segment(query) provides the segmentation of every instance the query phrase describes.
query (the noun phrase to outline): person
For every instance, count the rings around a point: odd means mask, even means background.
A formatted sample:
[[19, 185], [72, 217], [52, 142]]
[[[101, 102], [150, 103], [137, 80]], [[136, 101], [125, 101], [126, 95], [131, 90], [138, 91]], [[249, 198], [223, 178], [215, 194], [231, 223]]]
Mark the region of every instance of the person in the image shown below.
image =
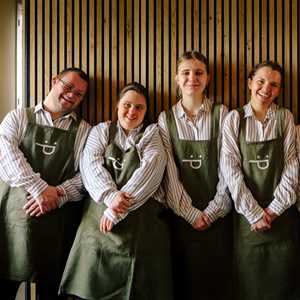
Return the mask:
[[298, 165], [295, 146], [295, 128], [292, 114], [286, 109], [275, 104], [275, 99], [279, 96], [283, 80], [283, 70], [278, 63], [271, 61], [265, 61], [256, 65], [248, 75], [248, 85], [251, 95], [250, 102], [241, 108], [230, 112], [224, 123], [221, 161], [222, 171], [232, 196], [236, 210], [234, 226], [236, 298], [245, 300], [262, 299], [268, 300], [299, 299], [297, 289], [299, 274], [299, 250], [297, 230], [297, 216], [295, 207], [298, 178]]
[[83, 100], [88, 89], [88, 77], [82, 70], [75, 68], [68, 68], [63, 71], [53, 78], [51, 90], [44, 100], [33, 108], [18, 108], [7, 114], [0, 126], [0, 157], [2, 164], [0, 171], [0, 282], [1, 298], [8, 300], [15, 299], [18, 288], [22, 281], [32, 281], [37, 283], [37, 293], [40, 300], [47, 299], [57, 299], [58, 286], [67, 256], [75, 235], [80, 215], [80, 205], [78, 201], [83, 197], [84, 189], [79, 170], [79, 158], [85, 142], [90, 126], [73, 112]]
[[175, 299], [184, 299], [188, 300], [201, 299], [231, 299], [231, 273], [232, 267], [231, 242], [231, 218], [227, 215], [231, 207], [231, 201], [226, 189], [225, 182], [220, 173], [218, 164], [219, 158], [221, 130], [224, 118], [228, 109], [223, 105], [216, 104], [205, 95], [209, 81], [209, 69], [206, 57], [196, 51], [190, 51], [182, 54], [177, 63], [177, 71], [175, 79], [180, 93], [180, 99], [169, 111], [160, 113], [158, 122], [162, 138], [167, 154], [167, 165], [164, 180], [167, 204], [175, 214], [171, 214], [172, 226], [171, 230], [173, 263], [175, 287]]
[[73, 245], [60, 286], [60, 293], [74, 295], [80, 299], [96, 300], [105, 299], [131, 300], [140, 299], [167, 300], [172, 299], [172, 281], [170, 252], [169, 229], [165, 213], [164, 197], [160, 185], [165, 169], [166, 157], [159, 133], [158, 126], [154, 124], [146, 126], [146, 113], [149, 99], [145, 87], [138, 83], [134, 82], [125, 86], [121, 91], [117, 105], [117, 121], [100, 123], [92, 129], [87, 141], [80, 163], [80, 167], [84, 184], [90, 195], [91, 199], [86, 202], [86, 208]]

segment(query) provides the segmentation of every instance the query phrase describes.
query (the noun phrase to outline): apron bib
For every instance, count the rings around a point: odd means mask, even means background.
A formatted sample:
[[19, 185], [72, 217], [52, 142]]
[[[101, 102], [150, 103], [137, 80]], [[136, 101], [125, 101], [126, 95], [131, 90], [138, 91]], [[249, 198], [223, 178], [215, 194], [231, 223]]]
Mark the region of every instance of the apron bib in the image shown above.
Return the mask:
[[[264, 232], [251, 232], [251, 226], [245, 217], [239, 214], [235, 213], [234, 248], [235, 248], [236, 268], [235, 267], [237, 299], [250, 300], [258, 299], [263, 300], [268, 300], [299, 299], [296, 295], [296, 290], [299, 273], [296, 269], [299, 269], [299, 252], [297, 232], [297, 214], [295, 205], [288, 209], [272, 223], [272, 228]], [[246, 122], [243, 109], [239, 110], [240, 116], [240, 127], [239, 140], [243, 171], [246, 184], [255, 199], [262, 208], [266, 208], [274, 198], [273, 193], [280, 181], [282, 172], [284, 167], [283, 160], [284, 155], [282, 126], [283, 118], [283, 110], [279, 109], [276, 113], [276, 139], [260, 142], [246, 142]]]
[[[8, 186], [5, 182], [0, 182], [0, 277], [18, 281], [33, 281], [44, 284], [50, 287], [57, 287], [74, 237], [79, 220], [81, 203], [67, 203], [63, 206], [37, 218], [27, 216], [22, 207], [26, 202], [27, 192], [21, 188]], [[50, 185], [55, 186], [74, 176], [74, 144], [80, 120], [72, 123], [68, 131], [56, 128], [36, 124], [35, 116], [32, 109], [27, 109], [28, 124], [25, 135], [20, 145], [21, 150], [34, 171], [40, 173], [42, 178]]]
[[[176, 299], [197, 300], [195, 299], [208, 300], [231, 299], [232, 269], [232, 241], [231, 234], [232, 222], [230, 216], [216, 220], [209, 228], [204, 231], [196, 231], [188, 222], [172, 213], [172, 244]], [[175, 119], [172, 111], [167, 112], [167, 123], [172, 145], [173, 153], [176, 164], [179, 171], [179, 176], [184, 187], [191, 198], [193, 206], [203, 211], [216, 194], [216, 188], [218, 181], [218, 153], [217, 144], [219, 125], [220, 105], [214, 105], [212, 112], [211, 135], [210, 140], [193, 141], [179, 139]]]
[[[77, 295], [82, 298], [92, 300], [106, 299], [127, 300], [153, 300], [172, 299], [172, 290], [169, 233], [168, 224], [163, 216], [164, 206], [152, 198], [136, 210], [131, 212], [126, 218], [113, 227], [112, 231], [105, 234], [99, 231], [99, 221], [107, 206], [103, 203], [98, 204], [91, 199], [86, 204], [84, 215], [68, 260], [60, 288], [60, 293]], [[128, 181], [140, 164], [139, 157], [135, 146], [124, 152], [113, 142], [117, 129], [115, 124], [110, 124], [109, 143], [105, 153], [105, 165], [119, 189]], [[143, 134], [139, 134], [135, 142], [137, 143]]]

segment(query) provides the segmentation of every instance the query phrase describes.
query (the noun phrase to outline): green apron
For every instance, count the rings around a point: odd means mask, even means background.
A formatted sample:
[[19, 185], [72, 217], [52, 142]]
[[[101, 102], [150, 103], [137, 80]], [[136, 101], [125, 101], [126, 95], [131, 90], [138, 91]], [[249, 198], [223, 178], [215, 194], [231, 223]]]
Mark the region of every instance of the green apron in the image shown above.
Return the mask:
[[[165, 209], [162, 204], [151, 198], [136, 210], [131, 212], [126, 218], [113, 227], [111, 232], [105, 234], [99, 231], [99, 222], [107, 206], [103, 203], [98, 204], [91, 199], [86, 204], [83, 218], [78, 230], [64, 273], [60, 289], [60, 294], [70, 294], [91, 300], [166, 300], [173, 299], [172, 292], [169, 228], [163, 213]], [[110, 126], [109, 143], [105, 153], [105, 166], [120, 189], [131, 177], [134, 172], [140, 165], [140, 161], [136, 148], [132, 147], [124, 153], [114, 142], [115, 134], [117, 129], [114, 123]], [[135, 141], [137, 143], [141, 137], [142, 133]]]
[[[81, 203], [68, 203], [59, 208], [39, 217], [31, 217], [26, 215], [22, 207], [26, 202], [27, 192], [21, 188], [8, 186], [5, 182], [0, 182], [0, 278], [18, 281], [34, 281], [50, 288], [57, 288], [63, 271], [65, 262], [74, 239], [81, 211]], [[69, 130], [65, 130], [36, 124], [35, 116], [32, 109], [27, 109], [28, 123], [24, 137], [20, 145], [21, 150], [34, 171], [40, 173], [42, 178], [50, 185], [55, 186], [74, 176], [74, 144], [80, 120], [72, 122]]]
[[[175, 291], [176, 299], [194, 300], [198, 299], [205, 300], [217, 300], [232, 299], [231, 295], [232, 291], [232, 221], [230, 216], [216, 220], [210, 227], [202, 232], [195, 230], [188, 222], [172, 213], [172, 250], [175, 285]], [[173, 113], [172, 111], [167, 112], [166, 116], [167, 124], [171, 140], [174, 158], [179, 172], [179, 175], [185, 189], [191, 198], [193, 206], [203, 211], [216, 194], [216, 188], [218, 181], [218, 150], [217, 143], [219, 128], [220, 105], [214, 105], [212, 111], [211, 132], [211, 136], [210, 140], [203, 140], [199, 141], [179, 139], [178, 133]]]
[[[251, 226], [244, 216], [239, 214], [235, 213], [234, 247], [236, 272], [235, 277], [237, 296], [237, 300], [283, 300], [300, 299], [296, 292], [297, 284], [299, 285], [299, 251], [297, 231], [297, 212], [295, 206], [292, 206], [273, 222], [271, 230], [263, 232], [251, 232]], [[239, 142], [242, 159], [242, 165], [245, 182], [247, 186], [258, 203], [262, 208], [266, 208], [274, 198], [273, 193], [280, 181], [282, 172], [284, 167], [283, 160], [284, 155], [282, 126], [284, 115], [284, 110], [280, 109], [276, 111], [276, 139], [259, 142], [246, 142], [246, 118], [244, 118], [244, 109], [239, 110], [240, 116], [240, 123]]]

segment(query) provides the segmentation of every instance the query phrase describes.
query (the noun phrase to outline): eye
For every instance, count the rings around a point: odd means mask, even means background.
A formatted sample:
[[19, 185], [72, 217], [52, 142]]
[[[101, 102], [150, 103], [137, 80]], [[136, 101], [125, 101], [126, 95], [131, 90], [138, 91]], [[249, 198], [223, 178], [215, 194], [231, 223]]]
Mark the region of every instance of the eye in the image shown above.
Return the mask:
[[278, 88], [280, 88], [281, 85], [279, 83], [275, 82], [271, 83], [272, 86]]
[[204, 75], [204, 72], [202, 71], [197, 71], [196, 70], [195, 75], [200, 76]]
[[255, 82], [260, 85], [264, 84], [264, 80], [260, 79]]
[[131, 105], [130, 103], [125, 102], [124, 104], [123, 102], [123, 107], [126, 109], [130, 109]]
[[144, 110], [145, 106], [141, 104], [139, 104], [135, 106], [138, 111], [140, 111]]
[[188, 71], [183, 71], [182, 70], [181, 75], [188, 76], [190, 72]]

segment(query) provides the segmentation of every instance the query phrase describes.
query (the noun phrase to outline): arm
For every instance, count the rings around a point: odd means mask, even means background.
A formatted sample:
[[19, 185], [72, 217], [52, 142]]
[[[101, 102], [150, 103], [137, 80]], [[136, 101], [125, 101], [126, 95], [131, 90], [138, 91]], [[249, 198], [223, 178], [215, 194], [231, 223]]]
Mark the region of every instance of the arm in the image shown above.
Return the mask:
[[108, 142], [108, 137], [109, 123], [108, 122], [104, 123], [101, 123], [94, 127], [92, 129], [87, 139], [86, 145], [82, 153], [80, 161], [80, 169], [83, 183], [85, 187], [94, 201], [99, 203], [102, 202], [106, 203], [110, 203], [119, 192], [115, 183], [107, 169], [104, 166], [104, 155]]
[[222, 150], [220, 158], [220, 165], [221, 171], [231, 193], [235, 206], [237, 212], [245, 216], [250, 224], [254, 224], [262, 218], [264, 214], [264, 210], [260, 207], [248, 188], [245, 183], [242, 168], [241, 157], [238, 144], [239, 125], [240, 121], [239, 113], [236, 111], [231, 111], [225, 119], [222, 135]]
[[[300, 125], [297, 125], [296, 128], [296, 146], [298, 161], [299, 164], [300, 162]], [[300, 210], [300, 180], [298, 180], [297, 191], [297, 200], [296, 205], [299, 212]]]
[[132, 211], [137, 209], [142, 205], [153, 195], [160, 185], [164, 172], [166, 161], [166, 157], [159, 133], [157, 125], [149, 125], [146, 129], [142, 138], [136, 147], [140, 157], [140, 167], [135, 170], [132, 176], [126, 184], [122, 187], [121, 192], [131, 195], [130, 204], [125, 213], [119, 214], [114, 216], [111, 210], [109, 202], [108, 204], [109, 208], [103, 213], [116, 224], [127, 216]]
[[218, 172], [219, 180], [216, 189], [217, 189], [215, 197], [210, 201], [207, 207], [204, 211], [211, 223], [220, 217], [224, 217], [231, 209], [231, 201], [228, 192], [227, 186], [225, 180], [222, 173], [220, 169], [220, 161], [221, 145], [222, 129], [224, 124], [224, 120], [229, 110], [224, 106], [221, 107], [220, 114], [219, 130], [218, 145], [218, 161], [219, 165], [218, 168]]
[[22, 138], [27, 125], [27, 118], [24, 110], [19, 109], [11, 112], [5, 117], [0, 127], [0, 157], [1, 161], [0, 176], [2, 180], [12, 187], [20, 187], [27, 191], [32, 197], [37, 198], [47, 189], [48, 185], [40, 176], [40, 174], [33, 171], [19, 147]]
[[74, 160], [75, 158], [74, 166], [76, 173], [73, 178], [71, 178], [58, 185], [57, 188], [60, 194], [59, 203], [59, 208], [64, 204], [69, 201], [77, 201], [81, 200], [84, 195], [85, 191], [80, 172], [79, 171], [79, 160], [81, 155], [88, 135], [91, 127], [88, 123], [82, 120], [79, 126], [76, 137], [74, 148]]
[[272, 216], [272, 213], [279, 216], [287, 209], [296, 202], [297, 196], [298, 173], [299, 167], [296, 153], [295, 140], [295, 129], [293, 115], [286, 109], [284, 119], [285, 123], [284, 126], [284, 166], [280, 181], [274, 192], [274, 198], [268, 207]]
[[163, 183], [166, 194], [166, 200], [169, 207], [178, 215], [182, 217], [189, 223], [192, 225], [202, 216], [202, 212], [198, 208], [193, 207], [191, 199], [185, 190], [180, 180], [176, 164], [173, 157], [171, 144], [167, 126], [166, 123], [166, 117], [165, 112], [161, 112], [158, 122], [163, 143], [166, 151], [167, 157], [167, 162], [166, 171]]

